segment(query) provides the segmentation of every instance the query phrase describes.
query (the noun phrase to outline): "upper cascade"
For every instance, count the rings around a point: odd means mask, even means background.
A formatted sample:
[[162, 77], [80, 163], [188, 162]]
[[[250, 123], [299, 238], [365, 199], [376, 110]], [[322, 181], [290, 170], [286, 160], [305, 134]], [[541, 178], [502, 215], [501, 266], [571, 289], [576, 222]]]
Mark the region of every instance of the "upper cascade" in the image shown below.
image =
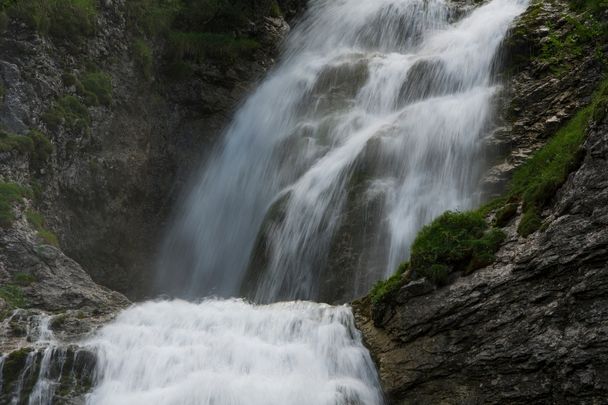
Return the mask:
[[[373, 282], [389, 274], [409, 255], [408, 250], [418, 229], [446, 210], [464, 210], [480, 202], [477, 187], [484, 165], [482, 141], [493, 127], [493, 98], [500, 88], [492, 76], [499, 48], [513, 20], [527, 8], [527, 0], [492, 0], [479, 7], [464, 7], [445, 0], [313, 0], [307, 14], [288, 39], [281, 63], [240, 108], [221, 143], [202, 169], [165, 242], [159, 259], [157, 283], [160, 291], [185, 297], [220, 296], [247, 296], [259, 303], [290, 299], [308, 299], [332, 302], [349, 300], [366, 292]], [[359, 252], [346, 263], [334, 260], [334, 249]]]

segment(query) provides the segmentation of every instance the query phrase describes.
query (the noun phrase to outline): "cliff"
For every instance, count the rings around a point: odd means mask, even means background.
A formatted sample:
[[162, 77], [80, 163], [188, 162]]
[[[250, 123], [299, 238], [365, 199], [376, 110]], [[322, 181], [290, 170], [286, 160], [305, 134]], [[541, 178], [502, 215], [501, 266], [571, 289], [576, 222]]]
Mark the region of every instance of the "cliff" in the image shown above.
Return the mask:
[[[390, 404], [442, 403], [449, 404], [480, 403], [602, 403], [608, 394], [607, 305], [606, 283], [608, 234], [606, 225], [608, 197], [608, 118], [606, 114], [606, 83], [601, 81], [605, 65], [605, 9], [559, 1], [545, 2], [536, 1], [520, 20], [505, 45], [507, 70], [502, 79], [506, 82], [504, 124], [490, 141], [508, 153], [497, 159], [486, 180], [488, 195], [504, 195], [480, 210], [490, 224], [505, 235], [492, 264], [465, 276], [456, 263], [447, 261], [448, 278], [439, 284], [408, 271], [375, 289], [374, 293], [354, 304], [358, 325], [379, 369], [379, 373]], [[549, 171], [563, 161], [559, 175]], [[410, 269], [418, 266], [414, 252]], [[592, 29], [587, 38], [582, 30]]]

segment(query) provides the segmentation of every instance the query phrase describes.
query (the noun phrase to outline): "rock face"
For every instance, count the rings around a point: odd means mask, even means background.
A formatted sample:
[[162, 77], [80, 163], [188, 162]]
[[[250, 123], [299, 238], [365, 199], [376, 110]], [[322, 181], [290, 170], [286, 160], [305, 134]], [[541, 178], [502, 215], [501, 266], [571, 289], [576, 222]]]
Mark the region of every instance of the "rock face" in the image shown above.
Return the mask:
[[419, 289], [419, 294], [411, 294], [412, 286], [403, 287], [392, 304], [374, 323], [371, 319], [369, 302], [357, 303], [357, 321], [378, 364], [380, 375], [389, 398], [396, 404], [438, 403], [601, 403], [608, 395], [608, 180], [608, 119], [592, 129], [585, 145], [586, 156], [582, 166], [561, 190], [548, 227], [527, 240], [517, 237], [515, 222], [509, 229], [509, 241], [499, 253], [497, 264], [439, 290]]
[[[280, 43], [289, 28], [283, 19], [260, 16], [258, 21], [253, 21], [249, 33], [261, 46], [252, 53], [229, 61], [210, 58], [195, 63], [186, 77], [167, 75], [163, 52], [167, 44], [152, 42], [149, 48], [154, 58], [150, 72], [145, 75], [135, 55], [139, 40], [128, 20], [125, 0], [102, 2], [97, 17], [95, 34], [79, 45], [36, 33], [18, 21], [10, 20], [5, 31], [0, 34], [0, 128], [22, 135], [33, 129], [39, 130], [52, 141], [54, 151], [49, 163], [33, 171], [33, 180], [44, 197], [36, 207], [46, 218], [47, 226], [56, 233], [66, 254], [83, 266], [96, 282], [135, 297], [145, 296], [158, 241], [175, 200], [192, 172], [211, 149], [238, 103], [255, 82], [272, 65]], [[81, 86], [89, 72], [100, 72], [111, 81], [111, 101], [86, 107], [87, 123], [52, 123], [48, 118], [50, 111], [68, 97], [82, 98]], [[298, 11], [302, 2], [289, 1], [286, 10]]]
[[[369, 297], [355, 303], [356, 321], [376, 362], [389, 403], [402, 404], [603, 403], [608, 396], [608, 184], [608, 118], [595, 116], [581, 152], [582, 164], [569, 177], [543, 214], [546, 219], [542, 228], [527, 238], [518, 235], [517, 230], [522, 215], [516, 215], [505, 229], [508, 238], [497, 255], [496, 263], [467, 277], [458, 278], [448, 286], [437, 288], [422, 279], [405, 285], [386, 302], [373, 304]], [[499, 137], [506, 141], [507, 156], [496, 164], [488, 178], [500, 190], [510, 173], [564, 123], [579, 107], [588, 103], [590, 95], [602, 76], [600, 63], [588, 52], [583, 52], [573, 64], [567, 72], [553, 70], [541, 56], [521, 62], [506, 58], [514, 69], [508, 87], [511, 107], [504, 119], [506, 125]], [[567, 37], [569, 28], [564, 23], [568, 4], [555, 2], [534, 2], [515, 29], [508, 45], [525, 43], [526, 49], [541, 49], [550, 35], [547, 26], [559, 26], [561, 31], [555, 35]]]

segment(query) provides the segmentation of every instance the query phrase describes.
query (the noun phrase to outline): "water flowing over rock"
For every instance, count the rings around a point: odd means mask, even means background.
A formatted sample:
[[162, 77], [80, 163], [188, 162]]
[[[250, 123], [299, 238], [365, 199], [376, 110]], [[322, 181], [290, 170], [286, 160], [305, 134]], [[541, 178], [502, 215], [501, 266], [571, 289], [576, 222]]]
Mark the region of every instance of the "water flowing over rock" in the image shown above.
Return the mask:
[[374, 367], [368, 352], [362, 345], [349, 308], [302, 302], [256, 306], [235, 300], [231, 301], [204, 301], [198, 304], [181, 301], [151, 302], [134, 307], [124, 312], [112, 323], [103, 328], [87, 345], [97, 352], [100, 383], [88, 399], [90, 405], [145, 405], [153, 403], [169, 405], [195, 404], [200, 405], [238, 404], [267, 405], [381, 405], [382, 401]]
[[500, 87], [492, 79], [492, 68], [499, 47], [513, 20], [527, 7], [525, 0], [494, 0], [470, 11], [445, 0], [389, 0], [373, 1], [348, 0], [339, 2], [313, 1], [307, 15], [288, 40], [283, 61], [240, 109], [221, 144], [201, 173], [200, 178], [178, 214], [178, 218], [165, 243], [159, 266], [158, 286], [161, 291], [189, 297], [210, 294], [233, 297], [242, 293], [260, 303], [286, 299], [312, 299], [333, 302], [351, 299], [366, 292], [373, 282], [393, 272], [399, 262], [407, 257], [409, 246], [419, 228], [447, 209], [467, 209], [477, 202], [476, 186], [483, 167], [481, 141], [492, 125], [492, 101]]

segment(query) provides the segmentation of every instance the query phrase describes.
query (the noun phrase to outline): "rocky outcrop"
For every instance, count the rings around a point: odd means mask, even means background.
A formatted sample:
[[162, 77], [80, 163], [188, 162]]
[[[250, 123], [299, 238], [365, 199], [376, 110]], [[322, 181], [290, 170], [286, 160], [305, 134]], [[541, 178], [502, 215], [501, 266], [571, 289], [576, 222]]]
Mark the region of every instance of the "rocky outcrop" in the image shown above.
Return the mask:
[[[37, 33], [18, 20], [9, 20], [0, 37], [0, 128], [18, 134], [26, 134], [33, 129], [39, 130], [52, 141], [54, 150], [48, 164], [33, 170], [31, 179], [44, 197], [35, 205], [45, 218], [48, 227], [58, 235], [62, 250], [86, 269], [95, 281], [134, 297], [145, 296], [159, 238], [174, 202], [190, 175], [209, 151], [238, 103], [255, 82], [273, 63], [279, 46], [289, 27], [281, 17], [258, 16], [247, 33], [261, 45], [252, 52], [229, 61], [210, 57], [192, 64], [187, 76], [170, 73], [163, 56], [168, 43], [153, 42], [149, 49], [154, 59], [145, 73], [137, 56], [138, 38], [128, 17], [125, 0], [101, 2], [97, 17], [95, 34], [76, 43]], [[83, 118], [74, 122], [53, 122], [53, 108], [72, 97], [88, 102], [89, 93], [83, 93], [82, 84], [91, 71], [111, 82], [110, 100], [84, 106]], [[285, 5], [287, 11], [297, 12], [302, 2], [291, 2]]]
[[608, 119], [592, 129], [585, 145], [586, 157], [581, 167], [561, 190], [546, 229], [527, 239], [516, 236], [516, 220], [508, 229], [508, 241], [499, 253], [496, 264], [439, 290], [415, 288], [414, 283], [401, 288], [392, 304], [372, 322], [369, 301], [356, 304], [357, 322], [376, 361], [388, 397], [396, 404], [435, 403], [601, 403], [608, 394], [608, 249]]
[[[487, 140], [491, 165], [482, 181], [481, 188], [487, 198], [500, 195], [514, 171], [536, 151], [545, 144], [547, 139], [576, 113], [578, 109], [587, 104], [601, 77], [604, 64], [601, 56], [608, 51], [607, 46], [592, 39], [599, 34], [582, 30], [592, 38], [582, 38], [583, 34], [577, 30], [585, 22], [586, 16], [571, 10], [568, 0], [553, 0], [549, 1], [532, 1], [529, 9], [516, 23], [504, 44], [501, 57], [497, 62], [497, 79], [505, 86], [497, 106], [499, 117], [497, 127]], [[555, 42], [569, 45], [558, 46]]]
[[[520, 208], [503, 229], [507, 236], [494, 264], [466, 277], [457, 277], [447, 286], [437, 287], [423, 279], [407, 283], [383, 301], [374, 303], [370, 296], [355, 303], [356, 321], [375, 360], [389, 403], [397, 404], [602, 403], [608, 395], [608, 265], [608, 176], [608, 121], [603, 104], [593, 117], [580, 155], [581, 161], [543, 211], [543, 227], [527, 238], [519, 235], [517, 230], [522, 217]], [[605, 54], [605, 45], [593, 41], [579, 45], [588, 51], [548, 57], [546, 44], [554, 38], [570, 38], [574, 27], [568, 23], [573, 15], [566, 2], [534, 2], [515, 28], [507, 48], [514, 47], [507, 59], [513, 69], [508, 86], [511, 107], [504, 119], [505, 125], [497, 139], [502, 139], [507, 156], [492, 169], [488, 178], [490, 195], [500, 191], [511, 174], [582, 106], [590, 103], [590, 96], [602, 77], [601, 54]], [[524, 61], [513, 60], [513, 49], [521, 54], [522, 49], [530, 50]]]

